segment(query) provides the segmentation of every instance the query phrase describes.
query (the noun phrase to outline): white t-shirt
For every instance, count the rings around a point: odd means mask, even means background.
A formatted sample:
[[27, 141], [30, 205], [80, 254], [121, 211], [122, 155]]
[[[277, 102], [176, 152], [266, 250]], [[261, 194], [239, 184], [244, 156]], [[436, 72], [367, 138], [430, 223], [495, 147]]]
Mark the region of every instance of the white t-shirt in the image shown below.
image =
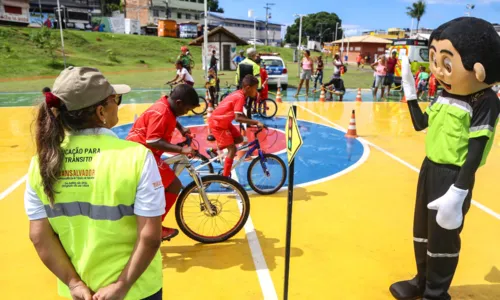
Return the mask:
[[180, 78], [182, 78], [184, 74], [184, 79], [185, 81], [189, 81], [193, 83], [194, 83], [194, 79], [193, 78], [185, 68], [180, 69], [182, 70], [177, 70], [177, 76], [178, 74]]
[[[148, 152], [143, 168], [141, 177], [137, 187], [134, 204], [134, 211], [135, 215], [146, 217], [155, 217], [163, 215], [165, 211], [165, 200], [164, 187], [157, 184], [162, 180], [156, 162], [152, 153]], [[35, 220], [47, 218], [46, 212], [42, 202], [27, 180], [24, 198], [26, 214], [28, 215], [29, 220]], [[118, 138], [113, 131], [103, 128], [98, 129], [88, 129], [80, 131], [78, 134], [88, 135], [93, 134], [104, 134], [113, 136]]]

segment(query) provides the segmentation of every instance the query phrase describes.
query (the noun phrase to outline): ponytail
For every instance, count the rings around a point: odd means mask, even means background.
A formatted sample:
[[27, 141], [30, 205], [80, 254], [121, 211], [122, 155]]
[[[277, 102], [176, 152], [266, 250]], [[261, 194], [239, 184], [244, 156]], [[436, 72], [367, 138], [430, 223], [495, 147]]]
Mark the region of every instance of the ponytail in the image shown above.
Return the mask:
[[39, 107], [36, 123], [36, 142], [40, 173], [42, 180], [43, 190], [49, 199], [51, 206], [53, 206], [55, 194], [54, 185], [59, 177], [64, 159], [64, 153], [61, 144], [65, 137], [65, 133], [64, 128], [58, 116], [53, 111], [45, 100]]
[[53, 206], [56, 192], [54, 186], [60, 175], [64, 160], [64, 152], [61, 145], [65, 138], [65, 130], [70, 132], [89, 128], [93, 128], [101, 126], [96, 116], [96, 110], [98, 106], [107, 106], [107, 99], [101, 101], [89, 107], [74, 111], [68, 111], [65, 105], [56, 96], [50, 93], [46, 93], [46, 98], [39, 108], [36, 120], [36, 134], [35, 136], [39, 166], [43, 189], [49, 200], [51, 206]]

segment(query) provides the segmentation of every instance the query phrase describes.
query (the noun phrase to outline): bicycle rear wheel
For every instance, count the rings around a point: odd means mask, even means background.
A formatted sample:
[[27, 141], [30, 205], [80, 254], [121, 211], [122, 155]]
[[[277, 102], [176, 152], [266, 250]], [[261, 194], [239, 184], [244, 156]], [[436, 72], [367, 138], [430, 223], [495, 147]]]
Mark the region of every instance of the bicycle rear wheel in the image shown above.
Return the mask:
[[275, 116], [277, 112], [277, 105], [275, 101], [271, 99], [264, 99], [259, 103], [257, 108], [257, 112], [260, 116], [264, 118], [269, 119]]
[[200, 106], [192, 110], [193, 113], [197, 115], [202, 115], [206, 112], [208, 105], [207, 100], [203, 97], [199, 96], [199, 102]]
[[[196, 184], [192, 182], [183, 189], [176, 202], [175, 212], [177, 223], [182, 232], [192, 239], [202, 243], [216, 243], [225, 241], [237, 234], [244, 226], [248, 218], [250, 210], [250, 204], [248, 194], [240, 184], [234, 180], [220, 175], [209, 175], [201, 178], [203, 187], [209, 200], [214, 216], [210, 214], [203, 200]], [[222, 215], [228, 213], [224, 218]], [[193, 224], [189, 224], [192, 220]]]
[[284, 184], [287, 176], [287, 170], [284, 161], [276, 155], [272, 154], [264, 154], [264, 160], [261, 161], [260, 156], [256, 157], [250, 164], [247, 173], [247, 179], [250, 186], [254, 191], [262, 195], [268, 195], [276, 193]]

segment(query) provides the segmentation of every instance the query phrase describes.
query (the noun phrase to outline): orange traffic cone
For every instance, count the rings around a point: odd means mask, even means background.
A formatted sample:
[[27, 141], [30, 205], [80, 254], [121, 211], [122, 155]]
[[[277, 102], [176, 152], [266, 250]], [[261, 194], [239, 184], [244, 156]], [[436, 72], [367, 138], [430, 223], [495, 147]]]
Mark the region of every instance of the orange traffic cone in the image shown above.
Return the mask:
[[497, 95], [500, 99], [500, 89], [497, 94]]
[[325, 90], [325, 89], [322, 85], [321, 90], [319, 101], [321, 102], [325, 102], [326, 101]]
[[356, 127], [355, 114], [355, 110], [352, 110], [352, 115], [348, 129], [347, 133], [346, 133], [345, 137], [350, 138], [356, 138], [358, 137]]
[[356, 97], [356, 101], [358, 102], [362, 102], [361, 88], [358, 88], [358, 92]]
[[[209, 91], [207, 89], [206, 94], [206, 100], [208, 105], [207, 110], [207, 122], [208, 124], [208, 119], [210, 118], [213, 111], [212, 101], [210, 95]], [[207, 126], [208, 133], [207, 138], [207, 140], [212, 142], [215, 141], [215, 138], [211, 133], [209, 126]]]
[[277, 89], [276, 100], [277, 103], [282, 103], [282, 98], [281, 91], [280, 91], [281, 89], [278, 85]]

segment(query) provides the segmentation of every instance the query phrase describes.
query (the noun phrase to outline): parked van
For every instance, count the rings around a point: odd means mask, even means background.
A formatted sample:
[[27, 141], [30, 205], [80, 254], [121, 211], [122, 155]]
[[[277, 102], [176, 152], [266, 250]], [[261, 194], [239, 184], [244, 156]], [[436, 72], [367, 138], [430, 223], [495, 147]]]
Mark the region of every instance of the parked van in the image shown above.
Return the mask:
[[398, 39], [393, 41], [392, 45], [389, 49], [389, 56], [396, 50], [398, 61], [395, 71], [395, 83], [397, 86], [401, 84], [401, 58], [404, 56], [408, 56], [411, 66], [412, 73], [416, 73], [421, 66], [425, 66], [428, 70], [429, 64], [429, 57], [428, 40], [404, 39]]

